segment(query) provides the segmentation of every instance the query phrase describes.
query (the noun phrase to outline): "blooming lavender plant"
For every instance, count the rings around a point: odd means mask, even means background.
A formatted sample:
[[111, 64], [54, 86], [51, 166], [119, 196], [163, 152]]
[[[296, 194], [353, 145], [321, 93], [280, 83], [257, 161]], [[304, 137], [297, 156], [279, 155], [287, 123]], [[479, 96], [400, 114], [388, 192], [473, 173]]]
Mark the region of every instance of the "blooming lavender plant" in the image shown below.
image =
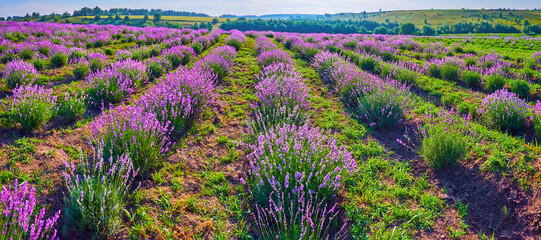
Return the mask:
[[27, 132], [40, 128], [44, 124], [53, 116], [56, 110], [55, 105], [56, 101], [56, 97], [52, 95], [52, 89], [46, 89], [42, 86], [35, 85], [35, 86], [30, 85], [28, 86], [22, 86], [13, 90], [13, 96], [8, 99], [8, 115], [11, 120], [20, 124], [22, 129]]
[[230, 61], [227, 60], [223, 57], [217, 54], [213, 54], [211, 53], [198, 61], [194, 64], [194, 68], [198, 68], [204, 70], [202, 71], [207, 71], [209, 70], [213, 72], [217, 77], [217, 81], [222, 81], [229, 73], [231, 70], [232, 65]]
[[140, 87], [148, 78], [147, 69], [145, 63], [143, 62], [132, 60], [126, 60], [117, 62], [111, 64], [109, 68], [114, 69], [118, 71], [125, 76], [130, 79], [136, 88]]
[[292, 64], [292, 60], [290, 55], [286, 52], [282, 50], [278, 49], [274, 50], [271, 50], [263, 52], [257, 57], [258, 65], [263, 68], [272, 64], [280, 62], [282, 63], [291, 65]]
[[170, 61], [167, 60], [163, 58], [151, 58], [146, 62], [147, 70], [150, 79], [152, 80], [158, 78], [159, 78], [165, 74], [172, 69], [172, 65], [171, 65]]
[[91, 104], [97, 107], [103, 105], [107, 106], [112, 103], [117, 103], [123, 100], [136, 90], [136, 84], [129, 77], [118, 70], [113, 68], [106, 68], [96, 73], [92, 73], [84, 80], [88, 83], [87, 93]]
[[[282, 193], [294, 192], [300, 190], [307, 193], [319, 193], [316, 202], [330, 200], [336, 193], [346, 178], [356, 170], [356, 164], [350, 153], [346, 150], [344, 146], [338, 147], [334, 138], [327, 137], [317, 128], [312, 128], [307, 125], [303, 126], [285, 125], [271, 128], [268, 132], [260, 133], [256, 142], [250, 146], [252, 153], [248, 155], [250, 167], [249, 189], [257, 203], [263, 206], [268, 206], [268, 199], [273, 192]], [[292, 195], [293, 199], [283, 199], [285, 203], [298, 200]]]
[[186, 65], [190, 60], [195, 53], [193, 49], [189, 47], [185, 46], [178, 46], [167, 49], [166, 48], [163, 52], [163, 57], [169, 61], [174, 69], [175, 69], [181, 65]]
[[83, 92], [76, 92], [75, 94], [71, 94], [67, 91], [64, 96], [64, 100], [61, 103], [59, 110], [60, 114], [67, 117], [71, 120], [77, 120], [82, 118], [87, 109], [87, 102], [86, 104], [87, 95]]
[[94, 157], [86, 157], [81, 153], [80, 161], [77, 167], [71, 162], [65, 161], [66, 170], [63, 174], [65, 179], [67, 191], [64, 200], [66, 207], [65, 213], [66, 219], [66, 230], [70, 232], [87, 231], [91, 232], [97, 237], [103, 236], [109, 238], [114, 236], [119, 230], [122, 225], [121, 212], [125, 205], [129, 195], [130, 187], [136, 175], [138, 170], [134, 168], [133, 163], [127, 154], [113, 158], [109, 153], [109, 158], [105, 158], [103, 152], [103, 146], [99, 146], [93, 149], [94, 153]]
[[169, 130], [175, 133], [179, 133], [185, 130], [187, 126], [195, 120], [199, 114], [215, 101], [215, 77], [212, 73], [196, 68], [193, 69], [183, 69], [167, 75], [162, 82], [158, 83], [154, 88], [149, 90], [146, 94], [141, 97], [137, 104], [147, 111], [155, 114], [158, 120], [164, 124], [168, 124]]
[[1, 231], [0, 239], [4, 240], [21, 239], [39, 240], [40, 239], [56, 239], [57, 230], [53, 228], [60, 215], [60, 210], [52, 217], [48, 219], [44, 219], [45, 212], [45, 208], [41, 208], [36, 214], [36, 204], [35, 189], [26, 182], [19, 185], [17, 178], [14, 183], [7, 188], [4, 185], [0, 197], [0, 208], [3, 212], [0, 216], [0, 225]]
[[156, 117], [155, 113], [149, 113], [139, 106], [119, 106], [112, 109], [107, 113], [101, 115], [92, 122], [92, 129], [88, 141], [95, 146], [103, 145], [103, 155], [105, 159], [113, 158], [116, 162], [116, 157], [128, 154], [136, 167], [142, 170], [149, 170], [159, 165], [162, 154], [168, 151], [171, 145], [168, 135], [168, 124], [162, 124]]
[[237, 51], [240, 50], [241, 46], [246, 42], [246, 38], [244, 34], [242, 32], [238, 31], [233, 31], [235, 32], [232, 32], [230, 36], [229, 36], [225, 39], [225, 43], [230, 46], [234, 47]]
[[[337, 204], [326, 203], [318, 199], [317, 193], [306, 193], [302, 187], [298, 187], [291, 192], [283, 193], [272, 192], [268, 199], [270, 206], [260, 206], [256, 204], [254, 213], [252, 213], [255, 220], [256, 230], [260, 239], [267, 240], [282, 240], [297, 239], [301, 240], [318, 239], [344, 239], [346, 223], [334, 234], [331, 233], [331, 224], [338, 214]], [[299, 201], [288, 201], [285, 199], [299, 199]]]
[[237, 54], [236, 49], [230, 46], [219, 46], [214, 49], [213, 49], [212, 53], [222, 57], [223, 58], [227, 61], [233, 61], [234, 57], [235, 58]]
[[19, 86], [32, 84], [39, 77], [38, 72], [33, 66], [33, 65], [22, 60], [16, 60], [8, 63], [2, 72], [2, 76], [8, 88], [13, 89]]
[[501, 130], [516, 131], [523, 127], [524, 125], [528, 109], [527, 103], [523, 100], [519, 98], [517, 94], [509, 92], [505, 89], [503, 89], [495, 92], [483, 99], [481, 104], [477, 111], [485, 123], [489, 126]]

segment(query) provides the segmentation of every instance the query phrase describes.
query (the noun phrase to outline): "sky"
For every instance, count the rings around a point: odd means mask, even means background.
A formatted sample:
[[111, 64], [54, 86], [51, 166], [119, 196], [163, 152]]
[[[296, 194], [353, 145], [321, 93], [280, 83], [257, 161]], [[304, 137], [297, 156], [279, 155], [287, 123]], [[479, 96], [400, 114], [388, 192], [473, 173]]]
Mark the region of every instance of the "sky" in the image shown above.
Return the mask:
[[225, 14], [248, 15], [258, 15], [283, 13], [290, 14], [294, 13], [303, 14], [320, 14], [329, 13], [373, 11], [388, 10], [445, 9], [455, 9], [466, 8], [470, 9], [495, 8], [528, 9], [541, 8], [540, 0], [413, 0], [333, 0], [329, 1], [317, 0], [156, 0], [152, 1], [146, 0], [109, 0], [105, 1], [91, 0], [82, 1], [77, 0], [0, 0], [0, 16], [22, 16], [28, 13], [37, 12], [44, 14], [69, 12], [84, 7], [93, 7], [98, 6], [103, 9], [116, 8], [138, 8], [174, 10], [206, 13], [212, 16]]

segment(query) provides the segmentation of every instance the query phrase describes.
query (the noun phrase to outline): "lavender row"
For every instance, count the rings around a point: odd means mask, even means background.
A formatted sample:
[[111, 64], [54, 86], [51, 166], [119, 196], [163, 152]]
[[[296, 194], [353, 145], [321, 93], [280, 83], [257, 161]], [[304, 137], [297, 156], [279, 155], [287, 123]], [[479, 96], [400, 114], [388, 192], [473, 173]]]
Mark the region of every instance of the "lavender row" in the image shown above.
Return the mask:
[[327, 238], [340, 239], [344, 237], [345, 224], [338, 232], [331, 231], [331, 224], [339, 213], [335, 197], [346, 178], [356, 170], [356, 165], [350, 153], [345, 150], [345, 146], [338, 147], [334, 138], [329, 137], [320, 130], [309, 125], [310, 112], [309, 93], [304, 83], [305, 79], [296, 70], [288, 53], [279, 49], [266, 37], [257, 37], [255, 47], [258, 54], [258, 62], [263, 69], [255, 78], [258, 82], [256, 86], [256, 95], [260, 101], [252, 104], [254, 116], [249, 122], [249, 133], [256, 138], [249, 146], [252, 152], [248, 157], [251, 167], [247, 181], [242, 180], [255, 202], [254, 211], [255, 227], [261, 239], [300, 239]]

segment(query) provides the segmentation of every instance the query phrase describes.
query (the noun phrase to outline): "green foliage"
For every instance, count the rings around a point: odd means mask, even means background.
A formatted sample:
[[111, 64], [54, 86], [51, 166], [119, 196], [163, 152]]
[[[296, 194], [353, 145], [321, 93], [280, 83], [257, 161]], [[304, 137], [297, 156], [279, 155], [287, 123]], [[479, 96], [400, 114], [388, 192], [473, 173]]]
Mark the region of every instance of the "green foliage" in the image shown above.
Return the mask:
[[441, 67], [441, 74], [442, 78], [446, 80], [450, 80], [454, 81], [458, 80], [459, 74], [459, 67], [453, 64], [447, 63], [442, 66]]
[[45, 68], [47, 64], [47, 62], [43, 59], [38, 58], [34, 60], [33, 65], [35, 69], [39, 71], [43, 71]]
[[400, 34], [403, 35], [413, 35], [415, 32], [415, 25], [411, 23], [405, 23], [400, 26]]
[[71, 163], [66, 171], [65, 176], [67, 188], [67, 192], [64, 199], [66, 220], [64, 229], [67, 234], [71, 234], [82, 231], [90, 231], [96, 238], [110, 238], [116, 235], [121, 228], [122, 224], [122, 212], [129, 194], [130, 185], [136, 174], [131, 161], [127, 156], [123, 156], [120, 161], [110, 161], [110, 159], [104, 159], [102, 149], [95, 149], [95, 156], [92, 158], [88, 158], [81, 153], [80, 164], [76, 167]]
[[481, 84], [482, 78], [481, 74], [478, 73], [474, 71], [464, 71], [462, 75], [462, 80], [467, 84], [470, 86], [480, 86]]
[[509, 83], [510, 87], [510, 91], [517, 94], [519, 97], [524, 99], [528, 97], [529, 95], [530, 89], [529, 85], [526, 81], [522, 80], [511, 80]]
[[419, 153], [428, 164], [428, 165], [437, 170], [442, 168], [447, 165], [452, 164], [465, 157], [467, 152], [467, 146], [466, 139], [461, 132], [446, 124], [437, 124], [433, 125], [427, 124], [420, 130], [422, 137]]
[[485, 86], [484, 86], [487, 91], [493, 92], [497, 90], [502, 89], [505, 85], [507, 81], [507, 80], [504, 76], [497, 74], [493, 75], [490, 75], [485, 78]]
[[58, 52], [53, 55], [52, 55], [50, 59], [51, 63], [54, 67], [61, 67], [67, 65], [68, 61], [68, 56], [62, 52]]
[[81, 93], [72, 94], [66, 93], [64, 99], [60, 104], [59, 113], [60, 114], [67, 117], [72, 121], [76, 120], [81, 119], [86, 111], [87, 107], [86, 100], [86, 96], [85, 94], [81, 92]]
[[89, 74], [90, 70], [88, 65], [84, 64], [77, 64], [74, 70], [73, 71], [74, 76], [78, 79], [81, 80], [83, 79]]

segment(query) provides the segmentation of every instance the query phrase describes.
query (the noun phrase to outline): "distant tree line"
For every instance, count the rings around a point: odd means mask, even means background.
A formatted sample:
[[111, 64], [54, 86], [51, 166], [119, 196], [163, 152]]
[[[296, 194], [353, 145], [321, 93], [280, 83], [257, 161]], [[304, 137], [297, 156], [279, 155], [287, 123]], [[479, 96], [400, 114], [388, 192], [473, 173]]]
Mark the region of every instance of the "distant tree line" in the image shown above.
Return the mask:
[[323, 20], [325, 21], [317, 20], [278, 20], [274, 19], [272, 20], [254, 19], [252, 20], [241, 18], [235, 21], [227, 21], [221, 24], [221, 28], [225, 30], [237, 29], [243, 31], [253, 30], [264, 31], [268, 30], [272, 31], [285, 32], [312, 33], [342, 33], [346, 34], [355, 33], [370, 33], [379, 27], [384, 27], [387, 29], [394, 29], [399, 27], [399, 23], [388, 23], [382, 24], [374, 21], [360, 20], [350, 20], [346, 21], [334, 20]]
[[[472, 23], [469, 22], [443, 25], [436, 28], [426, 25], [421, 28], [416, 28], [414, 24], [410, 23], [401, 24], [394, 22], [379, 23], [374, 21], [364, 20], [350, 20], [346, 21], [338, 20], [274, 20], [252, 19], [239, 18], [237, 21], [227, 21], [221, 24], [221, 28], [225, 30], [237, 29], [243, 31], [253, 30], [262, 31], [292, 32], [305, 33], [340, 33], [344, 34], [359, 33], [368, 33], [398, 35], [396, 34], [415, 35], [457, 34], [478, 33], [521, 33], [521, 30], [511, 25], [493, 24], [488, 22]], [[526, 24], [522, 29], [525, 34], [537, 34], [540, 29], [539, 25], [530, 25], [526, 20]]]
[[82, 9], [73, 11], [73, 16], [85, 16], [108, 15], [154, 15], [158, 13], [164, 16], [190, 16], [207, 17], [211, 17], [208, 15], [203, 13], [199, 13], [183, 11], [168, 10], [156, 9], [139, 9], [117, 8], [113, 8], [108, 10], [104, 10], [98, 7], [92, 8], [87, 7], [83, 7]]
[[468, 22], [464, 23], [460, 22], [452, 25], [446, 24], [438, 27], [437, 33], [442, 34], [456, 34], [479, 33], [520, 33], [521, 31], [515, 27], [511, 25], [493, 24], [486, 22], [474, 23]]

